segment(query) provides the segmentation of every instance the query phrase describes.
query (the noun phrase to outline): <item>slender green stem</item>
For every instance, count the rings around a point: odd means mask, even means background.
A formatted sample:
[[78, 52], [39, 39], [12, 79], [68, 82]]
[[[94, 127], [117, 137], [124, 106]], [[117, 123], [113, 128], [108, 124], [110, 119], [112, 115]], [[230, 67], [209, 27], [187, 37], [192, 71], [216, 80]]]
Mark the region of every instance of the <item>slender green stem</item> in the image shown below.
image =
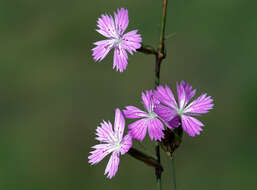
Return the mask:
[[173, 157], [171, 160], [172, 169], [173, 181], [173, 190], [176, 190], [176, 174], [175, 165], [174, 154]]
[[[165, 35], [166, 20], [167, 6], [168, 0], [163, 0], [162, 17], [161, 24], [160, 41], [157, 50], [155, 68], [155, 87], [157, 87], [160, 83], [160, 69], [162, 61], [165, 57], [165, 43], [164, 45]], [[157, 168], [156, 167], [155, 172], [157, 185], [157, 189], [159, 190], [163, 189], [161, 187], [161, 177], [162, 171], [161, 171]], [[160, 147], [159, 143], [156, 143], [155, 148], [155, 152], [157, 159], [158, 163], [161, 163], [160, 152]]]
[[159, 50], [162, 52], [164, 51], [164, 44], [165, 34], [166, 22], [167, 6], [168, 0], [163, 0], [163, 4], [162, 15], [161, 30], [160, 39], [160, 44], [162, 47], [163, 48]]

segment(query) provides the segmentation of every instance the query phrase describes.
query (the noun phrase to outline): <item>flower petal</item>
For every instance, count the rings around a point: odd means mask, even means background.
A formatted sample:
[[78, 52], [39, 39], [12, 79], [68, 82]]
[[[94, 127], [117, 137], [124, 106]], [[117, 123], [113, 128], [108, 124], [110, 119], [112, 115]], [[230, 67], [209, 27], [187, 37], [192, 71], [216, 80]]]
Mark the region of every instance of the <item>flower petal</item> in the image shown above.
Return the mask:
[[179, 117], [177, 111], [169, 107], [159, 104], [155, 106], [154, 111], [162, 121], [166, 124], [168, 128], [177, 128], [179, 126], [180, 122]]
[[108, 38], [116, 38], [118, 36], [116, 30], [113, 18], [111, 15], [108, 15], [102, 14], [100, 18], [98, 18], [97, 25], [99, 29], [95, 30], [104, 36]]
[[129, 32], [125, 34], [124, 35], [122, 39], [121, 46], [121, 47], [125, 49], [126, 49], [132, 56], [133, 52], [137, 52], [135, 51], [141, 47], [141, 45], [142, 39], [140, 34], [137, 34], [137, 30], [134, 30]]
[[90, 164], [93, 165], [98, 163], [110, 153], [108, 150], [108, 144], [99, 144], [92, 147], [93, 148], [96, 150], [90, 152], [91, 155], [88, 157], [89, 161]]
[[167, 85], [164, 87], [160, 85], [156, 88], [158, 89], [154, 91], [154, 96], [162, 103], [176, 110], [177, 108], [177, 104], [173, 94], [171, 90]]
[[99, 61], [103, 60], [112, 48], [113, 46], [113, 40], [104, 40], [96, 42], [95, 43], [96, 47], [95, 47], [92, 49], [93, 53], [94, 54], [92, 54], [95, 61]]
[[184, 91], [186, 95], [185, 106], [195, 95], [196, 91], [195, 89], [193, 90], [191, 85], [185, 82], [186, 81], [181, 81], [180, 85], [183, 86], [184, 90]]
[[177, 111], [169, 107], [159, 104], [155, 106], [154, 111], [158, 116], [159, 117], [163, 120], [165, 121], [169, 121], [171, 120], [178, 115]]
[[128, 25], [129, 21], [128, 14], [128, 10], [123, 8], [119, 9], [117, 9], [117, 15], [114, 11], [115, 24], [117, 33], [120, 35], [124, 34], [123, 33], [126, 29]]
[[126, 134], [128, 135], [124, 136], [123, 140], [121, 142], [121, 150], [120, 148], [121, 155], [123, 155], [128, 152], [132, 145], [132, 138], [130, 134]]
[[148, 112], [152, 112], [154, 107], [153, 98], [153, 94], [152, 90], [148, 90], [144, 93], [143, 91], [142, 94], [142, 100], [145, 108]]
[[207, 94], [204, 94], [200, 95], [197, 99], [192, 102], [185, 108], [184, 112], [186, 113], [197, 114], [201, 114], [206, 113], [211, 109], [213, 108], [214, 104], [212, 104], [213, 100], [210, 96], [207, 96]]
[[126, 106], [125, 108], [127, 109], [123, 110], [123, 112], [126, 118], [134, 119], [138, 118], [147, 117], [148, 115], [143, 111], [136, 107], [132, 106]]
[[205, 126], [198, 120], [196, 118], [184, 115], [183, 114], [181, 118], [182, 122], [182, 127], [184, 131], [188, 133], [189, 136], [193, 136], [197, 135], [195, 134], [200, 135], [200, 131], [202, 131], [202, 128], [201, 127]]
[[120, 159], [119, 156], [119, 152], [113, 152], [110, 158], [106, 167], [104, 175], [109, 174], [106, 176], [110, 179], [115, 175], [118, 169]]
[[149, 120], [148, 125], [148, 131], [150, 139], [153, 140], [157, 141], [157, 140], [161, 141], [161, 140], [164, 136], [163, 129], [164, 131], [164, 127], [162, 123], [158, 118], [154, 118], [154, 119]]
[[113, 70], [116, 66], [116, 71], [118, 71], [123, 72], [126, 68], [128, 63], [127, 62], [128, 57], [126, 51], [124, 49], [120, 48], [115, 48], [114, 53], [114, 57]]
[[116, 109], [115, 114], [114, 130], [114, 132], [119, 142], [122, 139], [125, 126], [125, 122], [124, 117], [122, 113], [119, 109]]
[[182, 84], [176, 83], [177, 91], [178, 101], [180, 109], [184, 109], [184, 107], [186, 104], [186, 94], [184, 88]]
[[128, 125], [129, 131], [129, 132], [134, 139], [142, 141], [144, 138], [146, 134], [148, 122], [148, 119], [141, 119], [139, 120], [138, 120]]
[[96, 140], [101, 141], [99, 142], [104, 142], [108, 143], [113, 142], [115, 141], [115, 137], [112, 127], [112, 123], [111, 125], [110, 121], [106, 122], [107, 121], [103, 121], [100, 125], [102, 126], [97, 127], [96, 132], [96, 136], [97, 134]]
[[170, 128], [175, 128], [179, 127], [180, 123], [180, 119], [179, 115], [176, 115], [174, 118], [169, 121], [166, 122], [167, 127]]

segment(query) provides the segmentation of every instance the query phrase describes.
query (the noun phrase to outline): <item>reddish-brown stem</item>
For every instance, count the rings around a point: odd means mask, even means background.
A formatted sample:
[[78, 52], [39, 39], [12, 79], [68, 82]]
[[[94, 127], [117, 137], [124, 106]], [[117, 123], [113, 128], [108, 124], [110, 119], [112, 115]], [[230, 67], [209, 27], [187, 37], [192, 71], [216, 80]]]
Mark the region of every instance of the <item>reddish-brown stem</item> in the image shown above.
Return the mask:
[[[165, 44], [164, 42], [165, 38], [165, 34], [166, 20], [167, 6], [168, 0], [163, 0], [162, 17], [161, 25], [160, 40], [157, 50], [155, 66], [155, 89], [160, 83], [160, 70], [161, 64], [163, 60], [166, 56], [165, 51]], [[161, 177], [162, 171], [161, 171], [157, 168], [156, 167], [155, 172], [157, 184], [157, 189], [160, 190], [161, 190]], [[157, 142], [155, 148], [155, 152], [157, 159], [157, 160], [161, 165], [160, 152], [160, 144], [158, 143]]]

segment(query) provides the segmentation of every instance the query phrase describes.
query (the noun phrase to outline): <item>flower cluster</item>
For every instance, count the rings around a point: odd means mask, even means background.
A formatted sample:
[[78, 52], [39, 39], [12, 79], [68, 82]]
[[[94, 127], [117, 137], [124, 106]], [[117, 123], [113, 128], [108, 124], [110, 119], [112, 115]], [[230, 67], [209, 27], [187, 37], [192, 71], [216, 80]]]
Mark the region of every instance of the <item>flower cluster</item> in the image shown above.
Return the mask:
[[[105, 174], [108, 174], [107, 178], [111, 178], [117, 173], [120, 157], [120, 155], [123, 155], [128, 152], [132, 145], [132, 139], [141, 141], [145, 138], [147, 130], [151, 140], [162, 141], [164, 135], [164, 131], [166, 127], [172, 130], [182, 125], [183, 130], [190, 136], [199, 135], [202, 130], [203, 125], [204, 124], [194, 117], [206, 113], [213, 108], [213, 99], [205, 93], [201, 95], [189, 104], [191, 99], [195, 96], [196, 90], [193, 90], [191, 85], [190, 85], [184, 81], [177, 83], [177, 102], [171, 90], [168, 86], [159, 86], [154, 90], [149, 90], [142, 93], [142, 100], [145, 111], [133, 106], [126, 106], [122, 112], [118, 109], [116, 109], [114, 127], [114, 131], [111, 123], [103, 121], [100, 126], [96, 129], [97, 140], [102, 143], [92, 147], [94, 149], [89, 157], [89, 163], [96, 164], [109, 154], [112, 154], [106, 168]], [[124, 117], [130, 119], [139, 119], [128, 125], [128, 134], [123, 137], [125, 125]]]
[[[141, 141], [145, 138], [147, 131], [151, 140], [157, 141], [161, 142], [164, 138], [164, 132], [167, 128], [173, 131], [176, 128], [180, 127], [190, 136], [200, 135], [203, 126], [203, 123], [194, 117], [208, 112], [213, 106], [213, 99], [205, 93], [201, 95], [193, 101], [191, 101], [197, 92], [188, 83], [182, 81], [176, 85], [177, 89], [177, 101], [172, 91], [168, 86], [159, 85], [155, 90], [148, 90], [142, 93], [142, 101], [144, 110], [138, 108], [134, 106], [126, 106], [124, 110], [116, 109], [115, 114], [114, 128], [110, 122], [103, 121], [96, 129], [96, 139], [101, 143], [92, 147], [94, 150], [90, 152], [89, 163], [93, 165], [98, 163], [111, 153], [109, 161], [105, 170], [108, 178], [112, 178], [117, 172], [120, 160], [120, 155], [126, 154], [132, 146], [132, 139]], [[140, 48], [142, 40], [141, 35], [137, 33], [137, 29], [124, 34], [129, 22], [128, 14], [128, 10], [121, 8], [114, 12], [114, 19], [111, 15], [103, 14], [97, 21], [97, 32], [107, 38], [107, 39], [93, 43], [96, 47], [92, 48], [94, 61], [102, 61], [113, 48], [114, 50], [113, 68], [116, 68], [116, 71], [123, 72], [127, 66], [128, 52], [132, 55], [136, 50]], [[128, 133], [124, 136], [125, 122], [125, 118], [130, 119], [137, 119], [128, 125]]]

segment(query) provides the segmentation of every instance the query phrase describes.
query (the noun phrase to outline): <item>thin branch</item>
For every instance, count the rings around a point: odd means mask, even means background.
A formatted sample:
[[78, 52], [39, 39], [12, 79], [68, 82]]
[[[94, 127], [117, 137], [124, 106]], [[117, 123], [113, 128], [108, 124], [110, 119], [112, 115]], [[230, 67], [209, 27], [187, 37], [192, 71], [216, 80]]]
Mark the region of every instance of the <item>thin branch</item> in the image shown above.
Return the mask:
[[149, 156], [142, 152], [134, 148], [130, 148], [130, 151], [129, 149], [128, 154], [136, 159], [137, 159], [145, 163], [146, 164], [155, 168], [158, 168], [158, 170], [163, 171], [163, 168], [159, 162], [154, 158], [150, 156]]
[[157, 52], [152, 46], [148, 45], [142, 45], [141, 48], [137, 49], [137, 51], [138, 51], [145, 54], [150, 54], [157, 55]]

